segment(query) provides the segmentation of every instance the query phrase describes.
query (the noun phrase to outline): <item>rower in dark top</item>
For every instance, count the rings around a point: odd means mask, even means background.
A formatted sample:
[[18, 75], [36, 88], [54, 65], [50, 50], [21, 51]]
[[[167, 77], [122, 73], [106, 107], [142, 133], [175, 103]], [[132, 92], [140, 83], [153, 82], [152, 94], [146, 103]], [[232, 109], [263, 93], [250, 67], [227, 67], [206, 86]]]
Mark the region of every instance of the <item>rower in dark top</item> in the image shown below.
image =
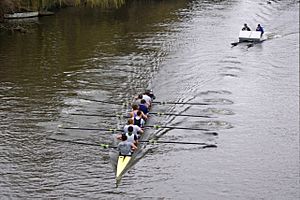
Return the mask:
[[[132, 105], [132, 111], [128, 114], [130, 114], [130, 118], [134, 119], [137, 115], [137, 112], [141, 110], [139, 110], [139, 105], [135, 104]], [[141, 111], [142, 115], [142, 118], [145, 120], [147, 120], [147, 115], [146, 115], [142, 112]]]
[[245, 22], [243, 29], [242, 27], [242, 31], [251, 31], [251, 30]]
[[149, 110], [148, 111], [148, 106], [145, 100], [146, 99], [141, 99], [141, 103], [139, 105], [139, 110], [142, 111], [146, 116], [148, 114]]
[[134, 125], [136, 125], [142, 128], [144, 126], [145, 122], [145, 120], [143, 118], [143, 113], [140, 111], [138, 111], [136, 115], [133, 119], [134, 121]]

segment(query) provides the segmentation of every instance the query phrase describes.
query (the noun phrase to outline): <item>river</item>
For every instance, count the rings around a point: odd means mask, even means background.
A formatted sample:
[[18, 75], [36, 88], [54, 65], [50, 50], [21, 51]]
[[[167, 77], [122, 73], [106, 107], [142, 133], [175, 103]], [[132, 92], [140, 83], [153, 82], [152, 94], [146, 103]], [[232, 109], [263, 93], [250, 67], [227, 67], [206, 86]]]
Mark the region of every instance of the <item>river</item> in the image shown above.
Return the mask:
[[[0, 33], [0, 40], [0, 142], [0, 199], [194, 199], [229, 199], [233, 200], [250, 199], [300, 199], [299, 188], [299, 0], [275, 1], [245, 0], [216, 1], [177, 0], [151, 1], [143, 0], [130, 2], [118, 9], [76, 8], [62, 9], [52, 16], [28, 20], [28, 33]], [[208, 115], [213, 118], [170, 116], [151, 116], [154, 122], [170, 126], [210, 129], [206, 131], [172, 129], [161, 133], [160, 140], [175, 141], [217, 143], [217, 148], [202, 148], [196, 145], [170, 144], [152, 144], [153, 149], [126, 174], [118, 188], [115, 187], [114, 172], [110, 163], [109, 150], [101, 147], [51, 141], [48, 137], [72, 141], [112, 143], [113, 134], [103, 131], [63, 130], [59, 126], [97, 127], [104, 128], [121, 127], [126, 120], [103, 116], [126, 111], [121, 105], [101, 103], [92, 100], [112, 101], [116, 102], [129, 101], [146, 88], [152, 88], [158, 101], [205, 103], [209, 105], [153, 105], [153, 112], [169, 112], [196, 115]], [[246, 22], [253, 30], [259, 22], [265, 29], [266, 41], [250, 46], [243, 44], [231, 46], [237, 39], [239, 31]], [[96, 114], [101, 116], [77, 116], [70, 113], [83, 113]]]

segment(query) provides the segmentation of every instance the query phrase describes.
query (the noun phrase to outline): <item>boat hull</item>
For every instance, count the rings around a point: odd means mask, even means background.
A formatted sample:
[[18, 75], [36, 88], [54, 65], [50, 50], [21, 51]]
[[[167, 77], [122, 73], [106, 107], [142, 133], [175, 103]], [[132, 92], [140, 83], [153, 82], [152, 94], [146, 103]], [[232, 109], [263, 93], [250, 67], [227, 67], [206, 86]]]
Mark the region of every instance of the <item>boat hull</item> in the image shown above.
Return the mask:
[[40, 12], [24, 12], [20, 13], [6, 14], [4, 14], [4, 18], [7, 19], [18, 19], [25, 18], [38, 17], [39, 13]]
[[239, 42], [260, 42], [261, 40], [261, 32], [259, 31], [240, 31], [239, 36]]
[[[131, 156], [120, 156], [118, 151], [114, 150], [113, 149], [110, 153], [111, 163], [115, 171], [116, 184], [117, 188], [121, 180], [123, 175], [133, 166], [143, 157], [148, 153], [149, 149], [145, 147], [148, 145], [145, 143], [139, 143], [138, 145], [137, 143], [137, 148]], [[139, 139], [140, 140], [148, 140], [154, 135], [156, 131], [151, 133], [151, 131], [145, 131], [144, 129], [144, 132]], [[151, 118], [147, 118], [147, 122], [151, 121]]]

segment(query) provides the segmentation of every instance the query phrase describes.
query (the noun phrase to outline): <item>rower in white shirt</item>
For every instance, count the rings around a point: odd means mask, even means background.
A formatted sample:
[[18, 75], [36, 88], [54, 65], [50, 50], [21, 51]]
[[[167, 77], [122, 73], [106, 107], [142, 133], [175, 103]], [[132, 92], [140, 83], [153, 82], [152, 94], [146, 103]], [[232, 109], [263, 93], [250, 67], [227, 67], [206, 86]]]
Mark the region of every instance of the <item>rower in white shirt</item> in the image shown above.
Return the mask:
[[124, 133], [127, 133], [128, 131], [128, 127], [131, 126], [133, 127], [133, 133], [138, 136], [144, 133], [144, 132], [138, 125], [134, 125], [134, 121], [131, 117], [130, 120], [129, 118], [126, 126], [125, 124], [123, 131], [124, 129]]

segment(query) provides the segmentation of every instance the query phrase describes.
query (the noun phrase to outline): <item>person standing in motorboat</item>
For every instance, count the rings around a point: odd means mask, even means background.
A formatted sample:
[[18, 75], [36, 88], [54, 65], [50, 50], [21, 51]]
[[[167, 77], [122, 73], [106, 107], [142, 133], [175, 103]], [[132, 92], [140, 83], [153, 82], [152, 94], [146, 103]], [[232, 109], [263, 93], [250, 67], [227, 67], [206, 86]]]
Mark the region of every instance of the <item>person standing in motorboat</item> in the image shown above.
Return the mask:
[[245, 22], [243, 29], [242, 27], [242, 31], [251, 31], [251, 30]]
[[263, 36], [264, 32], [264, 31], [261, 25], [259, 24], [258, 23], [256, 30], [256, 31], [260, 31], [261, 33], [261, 38]]

